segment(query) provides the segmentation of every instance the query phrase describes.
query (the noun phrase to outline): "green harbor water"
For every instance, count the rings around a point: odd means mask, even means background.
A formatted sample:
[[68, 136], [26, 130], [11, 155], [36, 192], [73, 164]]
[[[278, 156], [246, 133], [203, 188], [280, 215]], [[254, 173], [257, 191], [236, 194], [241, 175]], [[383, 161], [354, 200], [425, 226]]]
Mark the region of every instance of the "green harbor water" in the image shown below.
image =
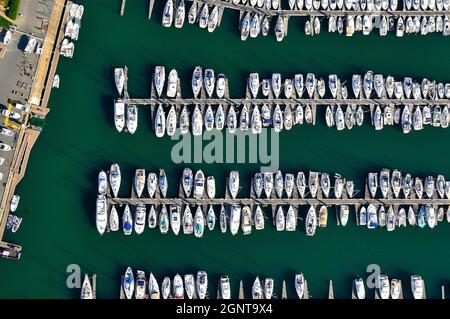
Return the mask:
[[[86, 8], [73, 60], [61, 59], [58, 69], [62, 86], [53, 92], [45, 128], [32, 152], [26, 175], [16, 191], [22, 197], [17, 214], [24, 217], [22, 226], [16, 234], [6, 233], [6, 240], [23, 245], [23, 253], [19, 262], [0, 260], [1, 279], [0, 298], [79, 298], [79, 290], [66, 288], [66, 265], [79, 264], [83, 272], [97, 273], [97, 297], [102, 298], [118, 298], [121, 275], [127, 266], [154, 272], [160, 281], [165, 276], [206, 270], [210, 278], [210, 296], [214, 297], [218, 275], [227, 274], [232, 280], [233, 295], [237, 296], [239, 280], [243, 278], [248, 297], [254, 276], [274, 276], [279, 296], [282, 278], [288, 280], [288, 297], [294, 297], [293, 280], [295, 272], [304, 272], [313, 298], [327, 298], [328, 280], [333, 279], [336, 298], [350, 298], [352, 278], [366, 275], [366, 266], [377, 263], [389, 277], [402, 279], [406, 297], [410, 297], [409, 275], [420, 274], [425, 279], [428, 297], [440, 297], [440, 284], [448, 284], [450, 259], [447, 246], [450, 226], [443, 222], [433, 230], [408, 227], [391, 233], [379, 229], [372, 231], [357, 227], [353, 217], [345, 228], [336, 226], [334, 213], [330, 214], [327, 229], [318, 229], [315, 237], [307, 238], [302, 230], [292, 233], [278, 233], [269, 224], [264, 231], [247, 237], [224, 235], [218, 230], [207, 232], [202, 240], [186, 236], [162, 235], [156, 230], [147, 230], [140, 236], [133, 234], [129, 239], [120, 232], [99, 236], [95, 227], [95, 203], [98, 171], [118, 162], [122, 170], [121, 196], [129, 196], [134, 169], [144, 167], [149, 171], [164, 168], [168, 175], [171, 194], [177, 193], [178, 181], [184, 166], [203, 169], [206, 175], [214, 175], [218, 186], [224, 185], [226, 176], [231, 169], [240, 170], [243, 187], [240, 196], [247, 195], [250, 177], [259, 168], [259, 164], [173, 164], [170, 153], [175, 142], [167, 138], [157, 139], [151, 131], [148, 108], [139, 110], [139, 126], [135, 135], [120, 134], [114, 129], [112, 100], [116, 95], [112, 73], [113, 67], [127, 65], [129, 69], [129, 92], [132, 97], [148, 97], [152, 68], [157, 64], [177, 69], [182, 79], [184, 96], [188, 96], [191, 72], [196, 65], [212, 68], [228, 77], [231, 97], [243, 97], [247, 73], [256, 71], [265, 76], [278, 71], [285, 76], [310, 72], [323, 76], [333, 73], [350, 80], [351, 74], [368, 70], [385, 74], [450, 81], [450, 40], [439, 35], [409, 36], [402, 38], [357, 35], [351, 38], [325, 32], [311, 39], [303, 34], [303, 21], [298, 18], [290, 19], [288, 37], [280, 44], [272, 36], [241, 42], [237, 29], [238, 14], [227, 9], [220, 27], [213, 34], [185, 22], [183, 29], [164, 29], [161, 25], [162, 0], [157, 1], [151, 21], [147, 19], [147, 0], [128, 0], [125, 17], [119, 17], [120, 1], [92, 0], [82, 2]], [[316, 126], [301, 126], [280, 134], [280, 169], [285, 172], [311, 169], [331, 173], [337, 172], [356, 181], [360, 190], [367, 173], [384, 167], [395, 168], [423, 177], [429, 174], [450, 176], [449, 149], [450, 130], [431, 128], [405, 135], [396, 127], [389, 127], [378, 133], [368, 125], [343, 132], [327, 128], [321, 111]]]

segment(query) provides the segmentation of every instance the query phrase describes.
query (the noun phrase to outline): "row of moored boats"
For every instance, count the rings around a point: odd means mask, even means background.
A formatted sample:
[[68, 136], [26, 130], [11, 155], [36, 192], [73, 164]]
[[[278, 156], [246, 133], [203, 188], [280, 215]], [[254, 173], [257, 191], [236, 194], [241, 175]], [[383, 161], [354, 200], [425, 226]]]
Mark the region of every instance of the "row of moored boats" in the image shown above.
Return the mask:
[[[208, 298], [208, 276], [205, 271], [198, 271], [196, 275], [192, 274], [185, 274], [183, 277], [177, 273], [173, 279], [167, 276], [163, 278], [161, 284], [159, 284], [154, 274], [150, 272], [148, 280], [147, 280], [145, 271], [137, 270], [136, 273], [128, 266], [122, 279], [122, 287], [123, 294], [126, 299], [203, 299]], [[252, 284], [251, 299], [271, 299], [276, 297], [274, 293], [274, 278], [268, 278], [261, 279], [257, 276]], [[222, 299], [231, 299], [232, 297], [230, 278], [225, 275], [219, 277], [217, 298]], [[303, 273], [296, 273], [294, 279], [294, 284], [298, 299], [304, 299], [307, 293], [307, 288], [305, 279]]]
[[[435, 127], [448, 128], [450, 121], [448, 105], [415, 105], [417, 106], [409, 105], [398, 106], [390, 105], [376, 105], [373, 110], [371, 118], [371, 122], [375, 130], [382, 130], [385, 126], [400, 125], [404, 134], [406, 134], [413, 130], [417, 131], [422, 130], [428, 125]], [[363, 125], [364, 119], [364, 114], [368, 111], [365, 106], [353, 104], [345, 106], [337, 104], [327, 106], [325, 116], [326, 123], [328, 127], [335, 127], [338, 131], [346, 129], [351, 129], [355, 126], [359, 126]]]

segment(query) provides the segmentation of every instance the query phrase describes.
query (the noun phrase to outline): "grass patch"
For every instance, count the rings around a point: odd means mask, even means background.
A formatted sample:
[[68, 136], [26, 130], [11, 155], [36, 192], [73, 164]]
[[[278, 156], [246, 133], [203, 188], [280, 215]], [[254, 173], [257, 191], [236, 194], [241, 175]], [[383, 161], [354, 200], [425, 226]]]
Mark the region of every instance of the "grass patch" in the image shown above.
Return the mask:
[[11, 26], [11, 22], [0, 16], [0, 27], [5, 28], [9, 28]]
[[7, 14], [7, 16], [13, 20], [16, 20], [18, 13], [20, 5], [20, 0], [10, 0], [9, 3], [9, 8], [6, 14]]

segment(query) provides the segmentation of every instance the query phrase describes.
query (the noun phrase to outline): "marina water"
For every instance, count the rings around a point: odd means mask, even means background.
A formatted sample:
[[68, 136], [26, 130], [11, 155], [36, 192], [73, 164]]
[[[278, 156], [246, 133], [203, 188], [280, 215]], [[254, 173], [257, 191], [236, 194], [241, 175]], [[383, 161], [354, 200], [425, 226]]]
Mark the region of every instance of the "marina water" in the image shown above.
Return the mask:
[[[446, 252], [450, 226], [444, 222], [433, 230], [410, 227], [389, 233], [381, 229], [372, 231], [356, 226], [354, 214], [345, 228], [335, 226], [334, 209], [330, 210], [328, 227], [307, 238], [302, 231], [277, 233], [269, 224], [264, 232], [254, 232], [249, 237], [224, 235], [217, 230], [205, 233], [203, 240], [186, 236], [162, 235], [156, 230], [147, 230], [140, 236], [125, 238], [120, 231], [100, 238], [95, 227], [95, 202], [98, 170], [116, 162], [120, 164], [123, 176], [121, 195], [129, 197], [134, 170], [142, 167], [151, 172], [163, 167], [168, 175], [170, 196], [177, 195], [179, 178], [185, 165], [215, 176], [218, 189], [217, 197], [223, 196], [226, 176], [231, 169], [239, 170], [243, 186], [240, 196], [246, 196], [251, 176], [259, 169], [259, 163], [174, 164], [170, 153], [176, 142], [167, 138], [157, 139], [151, 129], [148, 109], [139, 110], [139, 127], [134, 135], [117, 133], [113, 121], [113, 100], [116, 96], [112, 72], [114, 67], [127, 65], [129, 69], [129, 89], [131, 97], [149, 97], [150, 76], [156, 64], [178, 69], [184, 96], [189, 97], [191, 72], [197, 64], [228, 76], [231, 97], [243, 97], [248, 73], [258, 72], [266, 78], [273, 72], [280, 72], [283, 76], [311, 72], [323, 77], [335, 72], [342, 79], [351, 80], [351, 74], [369, 70], [398, 77], [428, 78], [446, 82], [450, 81], [449, 39], [435, 34], [425, 36], [381, 37], [374, 33], [367, 37], [356, 35], [350, 38], [324, 32], [312, 38], [304, 35], [302, 18], [289, 19], [289, 34], [282, 43], [277, 43], [272, 31], [268, 37], [239, 41], [238, 12], [225, 11], [221, 26], [212, 33], [186, 23], [182, 29], [164, 29], [161, 24], [162, 1], [157, 1], [151, 21], [147, 19], [147, 1], [128, 1], [125, 16], [119, 17], [120, 1], [80, 1], [86, 9], [73, 61], [62, 60], [58, 68], [61, 79], [60, 89], [52, 93], [46, 126], [32, 153], [26, 176], [17, 189], [22, 198], [18, 211], [24, 218], [21, 228], [15, 235], [7, 233], [6, 240], [23, 244], [24, 250], [19, 262], [1, 261], [0, 269], [3, 274], [0, 297], [51, 298], [79, 298], [79, 290], [66, 287], [66, 266], [78, 264], [83, 272], [97, 273], [97, 298], [118, 298], [120, 277], [127, 266], [153, 272], [160, 281], [165, 276], [206, 270], [210, 278], [210, 297], [215, 297], [216, 278], [223, 274], [230, 275], [233, 295], [237, 297], [238, 283], [242, 278], [248, 295], [255, 276], [275, 278], [276, 294], [281, 296], [281, 280], [288, 280], [288, 297], [295, 297], [293, 282], [295, 272], [304, 272], [312, 298], [327, 298], [329, 278], [333, 280], [336, 298], [350, 298], [352, 279], [367, 276], [366, 267], [377, 263], [388, 277], [402, 279], [406, 298], [410, 298], [409, 275], [418, 273], [425, 279], [428, 298], [440, 297], [440, 284], [448, 284], [450, 256]], [[337, 172], [356, 182], [356, 189], [362, 189], [366, 173], [386, 167], [422, 177], [441, 173], [450, 178], [449, 151], [450, 130], [431, 128], [404, 135], [399, 127], [387, 127], [379, 133], [368, 125], [343, 132], [325, 128], [324, 109], [319, 109], [317, 125], [296, 127], [279, 135], [279, 167], [284, 172], [316, 170], [331, 173]]]

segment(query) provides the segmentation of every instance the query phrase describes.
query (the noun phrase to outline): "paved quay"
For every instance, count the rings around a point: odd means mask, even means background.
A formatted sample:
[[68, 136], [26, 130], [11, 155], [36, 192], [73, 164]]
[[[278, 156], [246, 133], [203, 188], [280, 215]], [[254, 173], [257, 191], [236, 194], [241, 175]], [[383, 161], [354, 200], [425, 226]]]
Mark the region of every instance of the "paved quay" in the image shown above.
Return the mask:
[[[0, 171], [3, 175], [0, 187], [0, 240], [3, 236], [9, 212], [11, 199], [15, 192], [15, 188], [24, 176], [31, 150], [40, 133], [40, 128], [32, 126], [29, 121], [32, 116], [44, 118], [48, 111], [47, 105], [59, 57], [59, 49], [64, 36], [64, 28], [68, 10], [66, 10], [72, 2], [65, 0], [39, 0], [37, 1], [22, 1], [19, 11], [19, 17], [11, 28], [12, 40], [7, 46], [3, 45], [5, 53], [0, 62], [0, 74], [8, 74], [0, 78], [0, 108], [12, 110], [21, 114], [19, 119], [0, 117], [1, 126], [14, 130], [14, 136], [7, 141], [5, 136], [0, 136], [0, 142], [6, 143], [11, 146], [12, 150], [0, 155], [5, 157], [5, 162], [0, 167]], [[19, 258], [21, 247], [0, 241], [0, 248], [11, 253], [6, 258]], [[35, 38], [37, 42], [38, 53], [25, 54], [23, 50], [29, 38]], [[13, 107], [14, 101], [26, 105], [27, 110], [21, 112]]]

